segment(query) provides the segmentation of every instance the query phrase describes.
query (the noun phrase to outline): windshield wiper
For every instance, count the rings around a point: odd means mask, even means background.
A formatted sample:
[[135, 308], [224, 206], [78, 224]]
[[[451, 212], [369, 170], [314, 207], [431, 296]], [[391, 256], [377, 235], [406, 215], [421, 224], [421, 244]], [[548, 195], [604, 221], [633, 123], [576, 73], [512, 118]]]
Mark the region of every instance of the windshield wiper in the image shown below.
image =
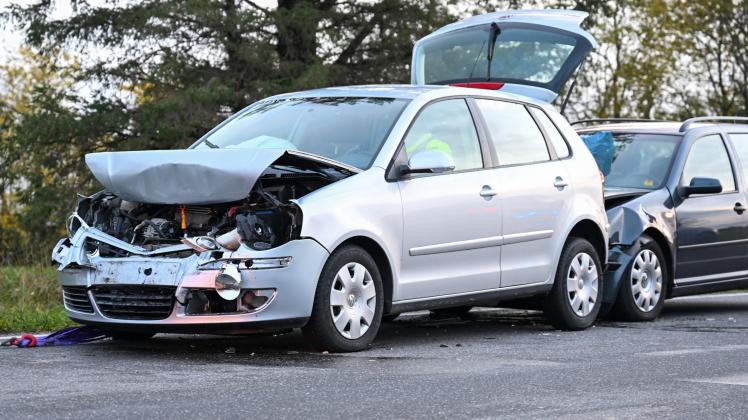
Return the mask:
[[206, 139], [207, 140], [203, 140], [203, 144], [204, 143], [211, 148], [216, 149], [221, 147], [213, 143]]
[[495, 47], [495, 43], [498, 37], [501, 32], [501, 30], [497, 24], [493, 22], [490, 27], [488, 43], [487, 58], [488, 63], [487, 70], [487, 81], [491, 79], [491, 67], [494, 54]]

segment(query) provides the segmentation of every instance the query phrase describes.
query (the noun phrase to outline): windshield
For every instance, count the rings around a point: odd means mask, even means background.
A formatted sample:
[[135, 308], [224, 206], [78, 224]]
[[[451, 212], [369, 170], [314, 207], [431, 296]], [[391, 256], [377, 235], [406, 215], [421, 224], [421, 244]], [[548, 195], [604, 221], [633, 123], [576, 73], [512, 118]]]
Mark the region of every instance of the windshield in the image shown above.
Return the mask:
[[261, 102], [243, 111], [203, 139], [196, 147], [292, 149], [315, 154], [363, 169], [370, 166], [390, 130], [408, 101], [403, 99], [382, 98], [330, 97], [316, 98], [295, 98]]
[[612, 187], [636, 188], [654, 190], [662, 187], [666, 179], [680, 136], [673, 135], [640, 134], [622, 133], [613, 133], [615, 149], [610, 173], [605, 178], [605, 187]]
[[[496, 39], [493, 59], [491, 65], [490, 80], [531, 84], [557, 91], [576, 65], [591, 48], [586, 41], [578, 37], [548, 30], [510, 27], [503, 26]], [[418, 83], [435, 84], [487, 80], [488, 74], [488, 48], [490, 25], [449, 33], [423, 42], [416, 54], [417, 77]], [[575, 52], [578, 43], [585, 44]]]

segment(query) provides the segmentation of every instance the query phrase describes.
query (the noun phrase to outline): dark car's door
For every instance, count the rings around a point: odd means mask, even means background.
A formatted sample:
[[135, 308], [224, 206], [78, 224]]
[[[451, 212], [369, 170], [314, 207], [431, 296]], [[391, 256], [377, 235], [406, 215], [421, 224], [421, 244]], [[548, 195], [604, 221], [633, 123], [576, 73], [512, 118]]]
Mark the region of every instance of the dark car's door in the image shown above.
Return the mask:
[[693, 195], [683, 200], [676, 208], [677, 232], [676, 281], [680, 285], [724, 280], [741, 275], [743, 271], [748, 270], [748, 212], [740, 210], [746, 206], [745, 196], [736, 186], [735, 171], [723, 139], [718, 134], [711, 134], [696, 140], [691, 147], [681, 177], [681, 185], [689, 185], [693, 177], [714, 178], [720, 180], [723, 190], [721, 194]]

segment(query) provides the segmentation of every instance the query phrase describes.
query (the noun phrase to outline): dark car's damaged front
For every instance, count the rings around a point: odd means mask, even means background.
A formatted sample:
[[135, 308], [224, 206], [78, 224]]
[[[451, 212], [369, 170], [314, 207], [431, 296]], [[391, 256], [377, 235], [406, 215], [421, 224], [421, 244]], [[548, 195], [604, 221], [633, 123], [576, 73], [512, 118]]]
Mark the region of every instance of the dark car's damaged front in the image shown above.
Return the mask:
[[646, 242], [654, 239], [664, 251], [668, 271], [672, 273], [673, 261], [671, 256], [675, 254], [676, 223], [673, 196], [668, 186], [670, 173], [682, 136], [667, 129], [670, 125], [653, 124], [648, 128], [635, 130], [628, 126], [611, 125], [580, 130], [580, 135], [590, 134], [602, 131], [611, 131], [615, 149], [610, 171], [605, 176], [605, 205], [610, 226], [609, 235], [609, 264], [605, 274], [604, 309], [609, 310], [615, 302], [630, 262]]

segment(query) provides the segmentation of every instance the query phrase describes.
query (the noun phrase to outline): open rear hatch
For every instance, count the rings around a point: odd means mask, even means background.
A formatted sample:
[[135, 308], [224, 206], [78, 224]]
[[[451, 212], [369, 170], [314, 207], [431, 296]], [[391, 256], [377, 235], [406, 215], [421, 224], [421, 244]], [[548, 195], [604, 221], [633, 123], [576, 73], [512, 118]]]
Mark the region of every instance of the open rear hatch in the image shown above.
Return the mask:
[[585, 58], [596, 46], [596, 40], [579, 26], [589, 14], [584, 12], [565, 10], [527, 10], [523, 11], [501, 11], [477, 16], [445, 26], [417, 42], [413, 54], [411, 79], [413, 84], [442, 85], [446, 84], [462, 86], [491, 88], [532, 97], [547, 102], [554, 100]]

